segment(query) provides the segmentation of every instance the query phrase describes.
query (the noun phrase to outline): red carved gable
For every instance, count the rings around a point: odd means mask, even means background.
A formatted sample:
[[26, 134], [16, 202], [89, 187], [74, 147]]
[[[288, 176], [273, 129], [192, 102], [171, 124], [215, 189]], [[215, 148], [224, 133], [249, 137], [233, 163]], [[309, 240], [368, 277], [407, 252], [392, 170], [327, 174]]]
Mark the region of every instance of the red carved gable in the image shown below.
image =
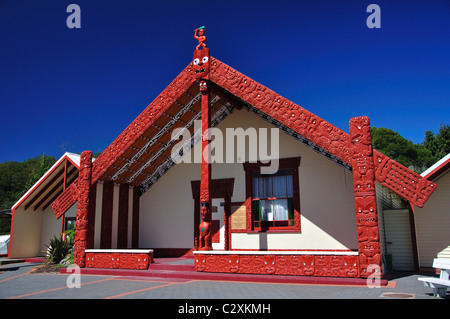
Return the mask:
[[[143, 181], [136, 177], [131, 183], [133, 173], [142, 169], [143, 173], [147, 176], [156, 171], [161, 162], [155, 160], [148, 167], [141, 163], [148, 160], [166, 141], [153, 145], [150, 151], [146, 149], [142, 156], [137, 150], [158, 133], [160, 127], [170, 125], [171, 118], [181, 107], [171, 110], [178, 105], [188, 105], [192, 109], [197, 107], [194, 113], [200, 113], [199, 103], [194, 96], [200, 92], [195, 75], [193, 62], [191, 62], [158, 96], [105, 150], [93, 163], [92, 178], [92, 185], [99, 180], [113, 180], [118, 183], [128, 183], [137, 187]], [[241, 100], [259, 110], [288, 128], [294, 131], [350, 166], [352, 162], [351, 158], [350, 135], [326, 121], [227, 65], [217, 59], [210, 57], [210, 79], [222, 92], [217, 92], [217, 96], [221, 98], [227, 95]], [[374, 149], [374, 169], [375, 179], [382, 185], [392, 190], [418, 207], [422, 207], [437, 185], [379, 152]], [[213, 113], [219, 112], [212, 103]], [[184, 123], [190, 120], [183, 118], [183, 122], [177, 124]], [[120, 167], [125, 168], [122, 173]], [[232, 99], [227, 100], [233, 104]], [[169, 165], [162, 173], [170, 167]]]
[[[210, 79], [214, 82], [234, 95], [257, 108], [271, 117], [295, 131], [340, 159], [351, 165], [350, 135], [287, 99], [216, 59], [212, 58]], [[374, 150], [375, 179], [382, 185], [390, 189], [419, 207], [423, 205], [437, 186], [418, 174], [379, 152]]]

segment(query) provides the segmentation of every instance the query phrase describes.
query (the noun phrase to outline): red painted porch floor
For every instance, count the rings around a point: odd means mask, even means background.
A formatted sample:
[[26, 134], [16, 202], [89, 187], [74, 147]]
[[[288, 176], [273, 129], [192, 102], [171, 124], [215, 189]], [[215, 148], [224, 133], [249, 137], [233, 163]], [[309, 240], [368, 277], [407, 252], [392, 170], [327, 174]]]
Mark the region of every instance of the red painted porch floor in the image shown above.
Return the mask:
[[[154, 258], [154, 261], [147, 270], [114, 269], [92, 268], [81, 268], [81, 274], [88, 275], [97, 275], [127, 277], [129, 279], [147, 280], [170, 281], [201, 280], [264, 283], [295, 284], [318, 285], [335, 285], [358, 286], [363, 286], [367, 285], [367, 280], [360, 278], [323, 277], [305, 276], [267, 275], [222, 273], [200, 272], [195, 271], [194, 262], [193, 257], [189, 257], [166, 258]], [[382, 287], [388, 285], [388, 280], [382, 279], [380, 283]], [[60, 273], [68, 273], [64, 267]]]

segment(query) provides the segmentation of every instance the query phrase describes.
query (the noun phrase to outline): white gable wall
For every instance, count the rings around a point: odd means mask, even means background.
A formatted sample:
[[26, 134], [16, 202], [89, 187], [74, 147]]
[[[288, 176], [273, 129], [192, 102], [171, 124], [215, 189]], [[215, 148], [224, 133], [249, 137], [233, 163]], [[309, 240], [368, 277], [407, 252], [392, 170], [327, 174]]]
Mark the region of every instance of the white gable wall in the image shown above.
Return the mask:
[[423, 208], [415, 207], [414, 211], [416, 227], [417, 242], [420, 267], [432, 267], [434, 258], [450, 258], [450, 171], [448, 171], [434, 181], [438, 186]]
[[[301, 233], [232, 233], [232, 249], [346, 249], [357, 250], [357, 242], [352, 173], [309, 148], [300, 142], [280, 131], [280, 145], [279, 150], [280, 158], [301, 157], [299, 172], [301, 219]], [[200, 180], [200, 164], [179, 163], [175, 165], [152, 186], [140, 199], [140, 215], [139, 246], [153, 248], [193, 248], [194, 202], [192, 197], [191, 180]], [[245, 202], [245, 176], [242, 163], [221, 164], [215, 163], [212, 166], [212, 179], [235, 178], [233, 202]], [[236, 110], [218, 125], [225, 135], [225, 128], [267, 128], [269, 132], [273, 126], [255, 115], [244, 109]], [[194, 149], [200, 149], [199, 142]], [[192, 156], [190, 152], [184, 156]]]

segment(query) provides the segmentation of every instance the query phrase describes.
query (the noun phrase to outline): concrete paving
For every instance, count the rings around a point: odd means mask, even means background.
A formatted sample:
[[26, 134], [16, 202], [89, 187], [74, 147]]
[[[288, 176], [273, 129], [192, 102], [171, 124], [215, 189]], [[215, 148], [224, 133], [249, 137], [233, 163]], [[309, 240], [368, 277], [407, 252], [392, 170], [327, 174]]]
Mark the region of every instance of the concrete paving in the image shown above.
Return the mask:
[[[33, 274], [29, 273], [40, 263], [17, 263], [0, 266], [0, 299], [234, 299], [251, 299], [255, 300], [272, 299], [417, 299], [441, 299], [432, 295], [432, 289], [424, 286], [417, 278], [424, 275], [409, 273], [399, 274], [388, 281], [388, 285], [378, 288], [370, 288], [366, 286], [334, 285], [318, 285], [279, 283], [268, 283], [202, 280], [185, 278], [121, 276], [85, 275], [76, 276], [67, 274]], [[79, 283], [79, 288], [69, 288], [67, 284], [75, 286]], [[446, 299], [450, 298], [449, 293]]]

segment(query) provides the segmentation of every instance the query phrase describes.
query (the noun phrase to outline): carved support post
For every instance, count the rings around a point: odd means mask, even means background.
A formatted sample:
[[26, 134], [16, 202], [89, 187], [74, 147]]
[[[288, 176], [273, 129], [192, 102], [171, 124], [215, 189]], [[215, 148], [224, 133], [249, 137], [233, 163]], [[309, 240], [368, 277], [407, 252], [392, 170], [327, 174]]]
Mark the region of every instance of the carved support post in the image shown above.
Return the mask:
[[209, 50], [206, 46], [206, 37], [204, 34], [204, 26], [195, 30], [194, 38], [200, 41], [193, 53], [193, 67], [195, 74], [195, 79], [199, 80], [201, 95], [201, 112], [202, 134], [202, 146], [200, 193], [200, 211], [202, 220], [199, 226], [199, 233], [198, 250], [212, 250], [212, 240], [210, 231], [211, 219], [211, 203], [210, 192], [211, 176], [210, 151], [209, 153], [210, 141], [209, 130], [211, 122], [210, 113], [210, 92], [209, 83], [210, 57]]
[[200, 233], [199, 250], [212, 250], [212, 240], [210, 231], [211, 219], [211, 200], [210, 195], [211, 173], [210, 154], [209, 150], [210, 144], [209, 130], [210, 126], [210, 96], [206, 81], [201, 80], [200, 84], [202, 95], [201, 104], [202, 140], [202, 151], [200, 191], [200, 209], [202, 221], [199, 229]]
[[81, 153], [80, 162], [80, 168], [78, 182], [77, 199], [76, 222], [75, 221], [76, 228], [74, 242], [74, 263], [80, 267], [85, 267], [85, 250], [87, 247], [87, 241], [88, 221], [90, 192], [92, 175], [92, 151], [85, 151]]
[[[351, 119], [349, 123], [350, 131], [350, 139], [352, 155], [353, 178], [357, 229], [359, 258], [360, 264], [360, 277], [369, 277], [381, 276], [381, 257], [377, 212], [373, 152], [371, 138], [369, 117], [358, 117]], [[380, 270], [380, 272], [374, 273], [372, 272]]]

